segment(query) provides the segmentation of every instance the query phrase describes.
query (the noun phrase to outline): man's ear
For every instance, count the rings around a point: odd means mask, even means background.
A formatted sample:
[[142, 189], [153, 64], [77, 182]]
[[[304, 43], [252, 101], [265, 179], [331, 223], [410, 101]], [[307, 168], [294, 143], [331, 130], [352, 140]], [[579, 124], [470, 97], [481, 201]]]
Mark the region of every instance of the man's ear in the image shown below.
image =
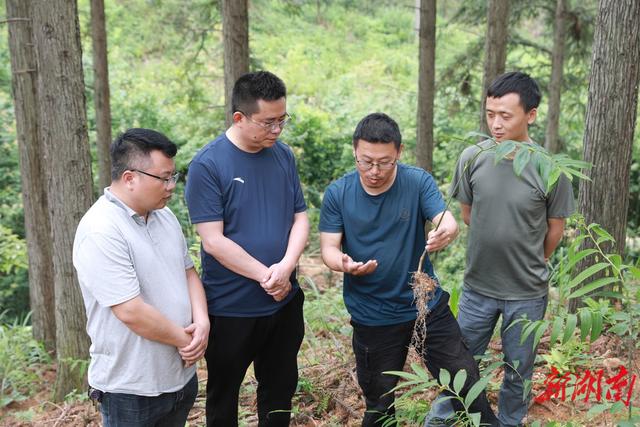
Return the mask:
[[235, 124], [239, 122], [243, 119], [244, 116], [243, 113], [237, 111], [233, 113], [232, 118], [232, 123]]
[[404, 148], [404, 144], [401, 144], [398, 150], [397, 158], [400, 159]]
[[533, 124], [535, 121], [537, 117], [537, 108], [532, 108], [527, 114], [527, 121], [529, 125]]
[[136, 175], [134, 171], [130, 170], [125, 170], [127, 171], [124, 171], [120, 178], [120, 180], [125, 186], [129, 188], [133, 183], [136, 177]]

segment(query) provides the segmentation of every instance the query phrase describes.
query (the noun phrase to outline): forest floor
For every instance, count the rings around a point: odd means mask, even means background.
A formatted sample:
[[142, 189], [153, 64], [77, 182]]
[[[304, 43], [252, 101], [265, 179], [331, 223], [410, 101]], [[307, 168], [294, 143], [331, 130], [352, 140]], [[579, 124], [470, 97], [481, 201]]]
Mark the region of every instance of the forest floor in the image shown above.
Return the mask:
[[[316, 257], [304, 257], [300, 267], [301, 284], [306, 294], [305, 310], [306, 336], [299, 357], [300, 374], [299, 389], [294, 399], [292, 426], [359, 426], [364, 409], [364, 403], [356, 379], [354, 358], [351, 349], [349, 320], [342, 304], [338, 275], [327, 271]], [[62, 403], [51, 403], [50, 397], [55, 377], [55, 366], [40, 366], [42, 382], [37, 386], [37, 392], [28, 399], [0, 408], [0, 425], [9, 427], [28, 426], [101, 426], [100, 414], [83, 393], [72, 394]], [[595, 403], [593, 397], [585, 404], [583, 393], [574, 400], [570, 399], [572, 390], [567, 388], [566, 400], [555, 397], [540, 403], [532, 402], [527, 420], [528, 426], [537, 421], [541, 424], [580, 426], [612, 426], [616, 423], [609, 413], [589, 414], [589, 410]], [[619, 337], [605, 334], [592, 343], [588, 349], [574, 354], [572, 361], [589, 368], [594, 374], [602, 369], [603, 381], [614, 376], [626, 358], [623, 352], [625, 347]], [[417, 426], [438, 393], [438, 387], [432, 387], [409, 398], [397, 401], [398, 425]], [[255, 391], [257, 383], [250, 368], [242, 388], [239, 415], [242, 426], [257, 426]], [[205, 405], [204, 390], [207, 376], [205, 366], [202, 361], [199, 365], [200, 392], [189, 418], [189, 426], [201, 426], [205, 424]], [[546, 388], [544, 383], [550, 368], [542, 359], [534, 373], [533, 396], [541, 396]], [[488, 396], [495, 408], [502, 371], [499, 367], [494, 373], [494, 378], [488, 385]], [[640, 380], [636, 380], [631, 399], [636, 409], [640, 404]], [[494, 339], [489, 345], [494, 360], [498, 360], [500, 349], [499, 340]], [[547, 337], [542, 338], [539, 355], [550, 354]], [[405, 370], [410, 371], [410, 364], [419, 361], [412, 351]], [[640, 374], [638, 363], [640, 352], [634, 359], [633, 373]], [[563, 361], [557, 354], [553, 360]], [[627, 385], [622, 397], [626, 398]]]

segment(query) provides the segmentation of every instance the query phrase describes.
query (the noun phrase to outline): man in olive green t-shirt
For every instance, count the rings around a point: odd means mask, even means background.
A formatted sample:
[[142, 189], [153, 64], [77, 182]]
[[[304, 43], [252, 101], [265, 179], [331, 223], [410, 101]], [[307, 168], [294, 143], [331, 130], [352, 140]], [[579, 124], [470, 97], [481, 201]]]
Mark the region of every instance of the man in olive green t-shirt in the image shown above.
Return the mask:
[[[573, 192], [569, 180], [562, 176], [549, 194], [545, 194], [545, 187], [534, 165], [530, 162], [519, 177], [513, 173], [513, 159], [505, 159], [495, 164], [493, 151], [482, 152], [475, 158], [480, 150], [507, 140], [531, 142], [527, 127], [535, 121], [541, 93], [536, 82], [528, 75], [518, 72], [511, 72], [499, 76], [488, 89], [486, 101], [486, 119], [493, 138], [468, 148], [461, 155], [456, 166], [451, 193], [461, 204], [463, 221], [469, 226], [467, 261], [464, 279], [464, 288], [459, 304], [458, 322], [474, 356], [484, 354], [498, 320], [502, 316], [501, 336], [506, 370], [498, 401], [500, 426], [518, 426], [527, 413], [529, 396], [523, 398], [524, 380], [531, 379], [536, 352], [531, 338], [520, 345], [521, 327], [517, 326], [507, 329], [510, 324], [524, 315], [532, 321], [543, 319], [547, 304], [548, 280], [547, 261], [562, 237], [565, 220], [574, 210]], [[444, 418], [450, 415], [448, 401], [434, 406], [429, 419]]]

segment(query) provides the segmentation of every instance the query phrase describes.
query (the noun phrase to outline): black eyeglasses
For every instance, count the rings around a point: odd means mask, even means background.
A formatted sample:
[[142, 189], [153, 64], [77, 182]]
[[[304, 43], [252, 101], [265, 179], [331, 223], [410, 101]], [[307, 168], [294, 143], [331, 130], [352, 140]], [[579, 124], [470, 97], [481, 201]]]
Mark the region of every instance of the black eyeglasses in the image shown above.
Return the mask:
[[133, 169], [131, 170], [145, 175], [159, 180], [163, 181], [165, 185], [165, 187], [167, 187], [171, 184], [176, 184], [180, 177], [180, 173], [176, 173], [172, 175], [168, 178], [164, 178], [138, 169]]
[[371, 170], [374, 166], [378, 166], [379, 170], [389, 170], [395, 166], [397, 159], [393, 161], [389, 162], [373, 162], [362, 160], [355, 158], [358, 168], [365, 171]]
[[277, 127], [282, 130], [291, 120], [291, 116], [287, 113], [285, 113], [285, 118], [281, 120], [277, 120], [266, 122], [259, 122], [254, 120], [247, 114], [239, 110], [237, 111], [242, 114], [250, 121], [266, 130], [271, 131], [275, 131]]

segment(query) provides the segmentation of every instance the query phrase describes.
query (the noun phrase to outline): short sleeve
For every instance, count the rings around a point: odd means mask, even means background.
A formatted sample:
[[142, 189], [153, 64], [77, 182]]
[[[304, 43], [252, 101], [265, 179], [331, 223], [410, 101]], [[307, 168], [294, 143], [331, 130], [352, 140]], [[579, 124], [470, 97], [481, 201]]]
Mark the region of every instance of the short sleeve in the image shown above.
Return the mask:
[[101, 233], [89, 233], [78, 246], [74, 255], [74, 264], [83, 285], [92, 295], [101, 306], [108, 307], [123, 303], [139, 295], [140, 287], [129, 248], [125, 241], [115, 236], [111, 236]]
[[449, 191], [449, 195], [464, 204], [471, 205], [473, 201], [473, 194], [470, 181], [470, 167], [466, 167], [467, 162], [470, 160], [468, 156], [464, 155], [468, 152], [465, 150], [457, 161]]
[[221, 188], [219, 177], [216, 174], [213, 165], [206, 165], [199, 161], [193, 161], [190, 165], [188, 171], [185, 189], [185, 197], [191, 221], [193, 224], [205, 222], [218, 221], [222, 220], [224, 215], [223, 192]]
[[292, 150], [288, 147], [289, 153], [291, 158], [290, 163], [291, 172], [293, 177], [294, 195], [294, 213], [298, 213], [303, 212], [307, 210], [307, 206], [305, 202], [303, 193], [297, 169], [294, 155]]
[[430, 174], [423, 172], [420, 182], [420, 205], [423, 215], [430, 220], [433, 220], [433, 218], [444, 211], [446, 207], [443, 197], [433, 178]]
[[344, 231], [344, 225], [341, 207], [337, 193], [337, 187], [335, 183], [330, 185], [325, 192], [322, 202], [319, 225], [319, 231], [324, 232], [339, 233]]
[[565, 218], [570, 216], [575, 210], [575, 203], [573, 191], [570, 180], [565, 175], [561, 175], [557, 182], [557, 183], [550, 193], [547, 199], [547, 218]]

